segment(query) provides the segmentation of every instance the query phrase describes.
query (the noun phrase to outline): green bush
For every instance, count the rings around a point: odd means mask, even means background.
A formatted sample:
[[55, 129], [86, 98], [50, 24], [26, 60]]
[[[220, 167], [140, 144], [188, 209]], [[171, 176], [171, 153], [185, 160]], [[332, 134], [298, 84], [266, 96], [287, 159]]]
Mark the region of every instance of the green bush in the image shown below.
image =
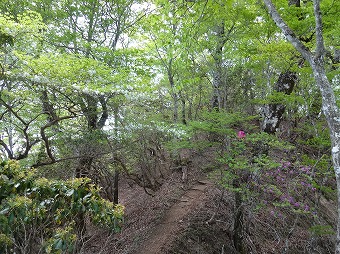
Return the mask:
[[22, 168], [17, 161], [4, 161], [0, 163], [0, 253], [37, 253], [43, 250], [47, 253], [69, 253], [75, 248], [75, 244], [79, 236], [78, 228], [80, 227], [79, 222], [84, 222], [85, 218], [97, 225], [102, 226], [115, 231], [119, 230], [123, 215], [124, 207], [120, 205], [116, 205], [100, 197], [98, 188], [94, 185], [90, 183], [90, 179], [82, 178], [65, 181], [57, 180], [51, 180], [37, 177], [35, 170]]

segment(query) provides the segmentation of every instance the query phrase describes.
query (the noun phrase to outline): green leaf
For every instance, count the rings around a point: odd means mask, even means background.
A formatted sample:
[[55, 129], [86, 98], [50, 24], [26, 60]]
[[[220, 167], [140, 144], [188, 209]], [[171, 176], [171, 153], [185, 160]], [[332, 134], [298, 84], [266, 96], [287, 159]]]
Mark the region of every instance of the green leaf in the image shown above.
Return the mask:
[[0, 212], [1, 215], [3, 215], [7, 214], [10, 209], [8, 208], [6, 208], [1, 211]]
[[92, 195], [92, 193], [89, 193], [83, 197], [83, 201], [87, 201]]
[[72, 189], [68, 190], [65, 194], [67, 196], [72, 196], [74, 193], [74, 189]]
[[54, 248], [58, 250], [62, 250], [63, 248], [63, 240], [61, 239], [57, 239], [54, 244]]
[[13, 223], [15, 218], [15, 214], [13, 213], [11, 213], [8, 219], [9, 224]]

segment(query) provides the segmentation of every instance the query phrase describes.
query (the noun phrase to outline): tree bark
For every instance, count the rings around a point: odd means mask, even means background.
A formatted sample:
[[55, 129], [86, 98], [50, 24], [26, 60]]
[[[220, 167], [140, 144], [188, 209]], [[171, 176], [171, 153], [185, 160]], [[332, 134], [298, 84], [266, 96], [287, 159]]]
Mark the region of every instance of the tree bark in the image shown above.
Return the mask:
[[186, 103], [185, 99], [182, 95], [181, 93], [182, 110], [182, 123], [186, 125], [187, 124], [186, 117]]
[[294, 33], [283, 20], [273, 4], [271, 0], [263, 0], [268, 9], [270, 15], [276, 24], [281, 30], [291, 44], [300, 52], [304, 59], [308, 61], [311, 66], [316, 83], [321, 93], [322, 99], [322, 109], [329, 127], [332, 147], [332, 159], [336, 178], [337, 186], [338, 212], [337, 227], [336, 246], [335, 253], [340, 254], [340, 113], [331, 84], [326, 75], [324, 56], [325, 56], [326, 52], [324, 45], [322, 26], [322, 20], [320, 6], [320, 0], [313, 0], [316, 33], [316, 48], [315, 53], [312, 53], [297, 37]]
[[114, 173], [114, 185], [113, 202], [114, 204], [118, 204], [119, 200], [119, 171], [116, 169]]
[[[119, 200], [119, 177], [120, 173], [116, 166], [115, 168], [114, 173], [114, 187], [113, 200], [114, 204], [118, 204]], [[114, 124], [115, 130], [114, 132], [116, 136], [118, 136], [119, 114], [119, 106], [117, 102], [114, 107]]]
[[176, 92], [173, 69], [172, 68], [173, 59], [172, 57], [169, 61], [167, 68], [168, 80], [170, 85], [171, 91], [171, 96], [173, 99], [173, 120], [175, 124], [178, 120], [178, 112], [179, 96], [178, 92]]
[[289, 5], [295, 5], [296, 7], [300, 7], [301, 5], [300, 4], [300, 0], [289, 0]]
[[224, 22], [219, 23], [221, 24], [216, 25], [215, 29], [217, 38], [217, 44], [215, 50], [213, 54], [214, 63], [213, 78], [212, 83], [213, 87], [212, 104], [212, 108], [217, 110], [221, 109], [222, 105], [221, 90], [224, 86], [224, 79], [222, 62], [223, 54], [223, 48], [226, 41], [225, 38], [225, 30], [224, 26], [225, 26]]
[[[244, 215], [243, 210], [243, 196], [241, 192], [239, 191], [235, 191], [234, 195], [235, 201], [235, 213], [233, 233], [233, 240], [235, 248], [238, 252], [242, 254], [245, 253], [244, 247], [243, 232], [243, 219]], [[233, 187], [237, 189], [241, 188], [241, 179], [237, 179], [233, 180]]]
[[[269, 104], [264, 106], [263, 108], [263, 112], [262, 113], [264, 118], [262, 124], [262, 128], [264, 132], [273, 134], [274, 133], [275, 133], [281, 122], [285, 109], [285, 105], [281, 104], [273, 103], [274, 104]], [[288, 95], [293, 91], [297, 78], [297, 77], [296, 73], [288, 71], [285, 72], [280, 74], [280, 75], [276, 84], [275, 89], [276, 92], [280, 92], [284, 93]]]
[[[98, 98], [94, 96], [88, 94], [84, 94], [83, 98], [80, 102], [81, 108], [86, 118], [87, 124], [87, 133], [90, 134], [102, 129], [104, 127], [109, 115], [108, 114], [107, 102], [103, 96], [101, 96]], [[91, 167], [93, 162], [97, 155], [96, 148], [97, 142], [92, 142], [82, 146], [78, 152], [80, 158], [76, 167], [75, 173], [76, 177], [89, 177], [91, 171]], [[98, 101], [101, 105], [101, 113], [99, 113], [98, 108]]]

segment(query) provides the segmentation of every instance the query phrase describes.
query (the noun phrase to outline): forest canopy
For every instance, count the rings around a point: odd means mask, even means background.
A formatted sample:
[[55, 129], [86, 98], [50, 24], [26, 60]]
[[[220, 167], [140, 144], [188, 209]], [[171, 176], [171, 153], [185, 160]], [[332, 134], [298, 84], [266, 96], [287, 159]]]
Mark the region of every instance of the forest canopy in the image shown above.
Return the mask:
[[[185, 149], [200, 151], [213, 148], [216, 155], [215, 172], [227, 167], [226, 182], [221, 185], [235, 193], [235, 201], [243, 202], [249, 194], [241, 191], [246, 179], [279, 165], [283, 159], [292, 161], [297, 169], [302, 165], [312, 167], [316, 174], [308, 175], [312, 188], [324, 189], [320, 179], [326, 175], [335, 178], [336, 184], [330, 188], [338, 201], [340, 197], [340, 115], [339, 109], [340, 87], [340, 21], [338, 17], [340, 2], [333, 0], [271, 0], [256, 1], [226, 0], [118, 0], [32, 0], [2, 0], [0, 4], [0, 224], [0, 252], [34, 253], [36, 247], [21, 235], [26, 229], [34, 233], [35, 239], [44, 238], [42, 249], [49, 253], [54, 250], [77, 251], [85, 221], [89, 217], [92, 222], [118, 230], [123, 214], [123, 207], [118, 204], [118, 180], [122, 174], [150, 192], [157, 191], [173, 168], [185, 168], [190, 158], [183, 158], [182, 153]], [[237, 139], [235, 133], [245, 131], [247, 141]], [[276, 155], [296, 151], [289, 159]], [[244, 248], [237, 237], [235, 245], [238, 251]], [[339, 240], [335, 250], [340, 253]], [[340, 225], [336, 237], [340, 240]]]

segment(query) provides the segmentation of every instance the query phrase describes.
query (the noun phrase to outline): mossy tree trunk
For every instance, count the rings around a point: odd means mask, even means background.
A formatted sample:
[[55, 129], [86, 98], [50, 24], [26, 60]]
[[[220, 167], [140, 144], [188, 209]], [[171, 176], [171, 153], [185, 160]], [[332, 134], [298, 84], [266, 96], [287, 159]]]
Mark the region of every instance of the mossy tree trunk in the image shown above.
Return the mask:
[[[263, 131], [271, 134], [275, 133], [281, 122], [283, 115], [285, 111], [285, 105], [276, 103], [272, 103], [264, 106], [263, 109], [263, 114], [264, 120], [263, 118], [262, 127]], [[293, 90], [297, 80], [297, 76], [295, 72], [287, 71], [282, 73], [281, 73], [275, 86], [275, 91], [283, 93], [289, 95]]]

